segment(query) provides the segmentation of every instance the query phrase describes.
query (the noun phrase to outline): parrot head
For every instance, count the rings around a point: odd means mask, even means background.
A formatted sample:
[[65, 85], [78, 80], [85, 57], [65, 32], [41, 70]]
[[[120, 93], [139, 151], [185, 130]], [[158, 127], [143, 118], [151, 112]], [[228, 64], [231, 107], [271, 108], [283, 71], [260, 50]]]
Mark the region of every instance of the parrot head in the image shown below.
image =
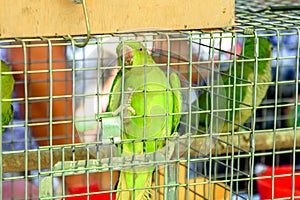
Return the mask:
[[[134, 65], [134, 60], [138, 61], [138, 63], [143, 63], [145, 59], [145, 57], [148, 57], [149, 55], [144, 45], [140, 42], [132, 40], [128, 40], [123, 43], [120, 43], [117, 47], [116, 51], [118, 58], [119, 65], [122, 65], [122, 61], [124, 60], [124, 64], [125, 66]], [[144, 59], [140, 61], [139, 60], [139, 59]]]

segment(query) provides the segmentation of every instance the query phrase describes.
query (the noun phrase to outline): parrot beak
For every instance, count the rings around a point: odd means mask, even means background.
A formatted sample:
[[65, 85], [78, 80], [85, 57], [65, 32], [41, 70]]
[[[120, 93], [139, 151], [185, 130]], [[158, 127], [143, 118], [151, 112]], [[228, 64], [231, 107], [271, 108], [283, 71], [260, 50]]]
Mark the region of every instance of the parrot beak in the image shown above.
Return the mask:
[[[123, 48], [120, 49], [118, 57], [119, 56], [123, 61], [123, 57], [124, 59], [125, 65], [132, 65], [133, 59], [133, 48], [132, 48], [129, 46], [125, 44]], [[124, 58], [123, 56], [124, 54]]]

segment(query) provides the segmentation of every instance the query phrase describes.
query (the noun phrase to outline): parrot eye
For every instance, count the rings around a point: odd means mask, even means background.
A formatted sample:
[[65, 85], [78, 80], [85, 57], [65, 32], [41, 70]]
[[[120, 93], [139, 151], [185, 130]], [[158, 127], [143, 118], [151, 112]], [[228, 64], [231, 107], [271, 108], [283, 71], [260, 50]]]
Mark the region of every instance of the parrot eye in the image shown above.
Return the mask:
[[142, 46], [140, 49], [139, 47], [139, 51], [142, 52], [143, 50]]

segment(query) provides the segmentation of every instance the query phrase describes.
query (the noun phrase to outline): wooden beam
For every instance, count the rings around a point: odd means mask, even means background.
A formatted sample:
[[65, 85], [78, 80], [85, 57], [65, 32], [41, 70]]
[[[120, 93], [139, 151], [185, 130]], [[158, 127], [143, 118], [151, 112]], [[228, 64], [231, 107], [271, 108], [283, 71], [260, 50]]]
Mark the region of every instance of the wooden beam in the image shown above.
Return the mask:
[[[234, 25], [234, 12], [235, 0], [174, 0], [170, 1], [166, 0], [105, 0], [86, 0], [87, 13], [89, 20], [91, 32], [93, 34], [114, 33], [128, 31], [154, 29], [180, 30], [184, 30], [206, 28], [215, 28], [230, 27]], [[1, 4], [0, 11], [0, 38], [23, 37], [55, 36], [60, 35], [78, 35], [87, 34], [85, 19], [82, 4], [74, 4], [72, 0], [42, 0], [38, 1], [26, 0], [0, 0]]]

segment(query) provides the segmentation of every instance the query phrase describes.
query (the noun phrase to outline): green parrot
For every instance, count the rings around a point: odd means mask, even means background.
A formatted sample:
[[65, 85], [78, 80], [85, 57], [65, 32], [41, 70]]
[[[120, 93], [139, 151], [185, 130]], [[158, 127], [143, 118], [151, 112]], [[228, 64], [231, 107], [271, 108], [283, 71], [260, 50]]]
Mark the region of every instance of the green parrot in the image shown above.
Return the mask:
[[[169, 136], [176, 131], [180, 121], [180, 113], [182, 110], [182, 93], [178, 90], [181, 85], [180, 80], [176, 73], [171, 73], [168, 80], [164, 72], [159, 67], [155, 66], [155, 62], [143, 44], [137, 41], [132, 40], [128, 40], [119, 44], [116, 50], [119, 57], [118, 61], [120, 66], [124, 65], [124, 75], [122, 68], [118, 73], [115, 78], [113, 83], [109, 100], [108, 111], [113, 112], [122, 112], [123, 116], [122, 141], [139, 140], [136, 142], [124, 143], [118, 146], [121, 155], [125, 156], [129, 156], [154, 152], [162, 148], [165, 144], [164, 137]], [[152, 182], [152, 175], [154, 170], [154, 166], [147, 166], [138, 168], [121, 170], [119, 178], [118, 190], [123, 190], [117, 193], [117, 199], [150, 199], [151, 189], [142, 189], [140, 188], [150, 187]], [[122, 90], [125, 96], [122, 105], [121, 94]], [[125, 189], [130, 189], [127, 191], [123, 191]]]
[[[233, 67], [227, 70], [222, 72], [221, 77], [224, 85], [229, 87], [224, 87], [225, 93], [224, 91], [225, 97], [218, 97], [220, 102], [221, 101], [225, 102], [226, 108], [232, 110], [225, 113], [224, 115], [225, 119], [224, 122], [218, 130], [222, 132], [232, 131], [232, 121], [234, 121], [234, 130], [238, 130], [238, 125], [243, 125], [252, 114], [253, 100], [253, 93], [254, 87], [249, 84], [254, 83], [255, 67], [255, 61], [246, 62], [236, 62], [236, 77], [234, 77], [234, 71]], [[269, 86], [268, 84], [260, 84], [263, 83], [271, 82], [272, 78], [271, 71], [271, 60], [259, 60], [257, 68], [257, 81], [258, 85], [256, 87], [256, 106], [259, 106], [265, 96]], [[269, 40], [264, 38], [258, 38], [258, 59], [271, 58], [273, 46]], [[245, 40], [243, 49], [245, 59], [241, 58], [237, 61], [255, 59], [256, 38], [250, 38]], [[208, 110], [211, 108], [210, 99], [210, 95], [205, 89], [199, 98], [199, 104], [200, 110]], [[209, 123], [206, 123], [210, 120], [208, 114], [200, 114], [199, 126], [201, 130], [207, 130]], [[235, 112], [233, 117], [233, 105], [236, 108]], [[232, 86], [235, 78], [236, 85]], [[233, 104], [233, 99], [235, 99], [235, 103]], [[234, 87], [235, 89], [235, 95], [234, 92]]]
[[[1, 74], [1, 100], [6, 99], [12, 99], [12, 95], [14, 87], [14, 79], [12, 74]], [[2, 107], [2, 132], [4, 132], [5, 128], [3, 128], [3, 126], [10, 124], [9, 123], [13, 118], [13, 114], [14, 110], [12, 105], [10, 101], [2, 101], [1, 103]], [[10, 70], [8, 66], [5, 62], [1, 61], [1, 69], [2, 73], [5, 72], [10, 72]]]

